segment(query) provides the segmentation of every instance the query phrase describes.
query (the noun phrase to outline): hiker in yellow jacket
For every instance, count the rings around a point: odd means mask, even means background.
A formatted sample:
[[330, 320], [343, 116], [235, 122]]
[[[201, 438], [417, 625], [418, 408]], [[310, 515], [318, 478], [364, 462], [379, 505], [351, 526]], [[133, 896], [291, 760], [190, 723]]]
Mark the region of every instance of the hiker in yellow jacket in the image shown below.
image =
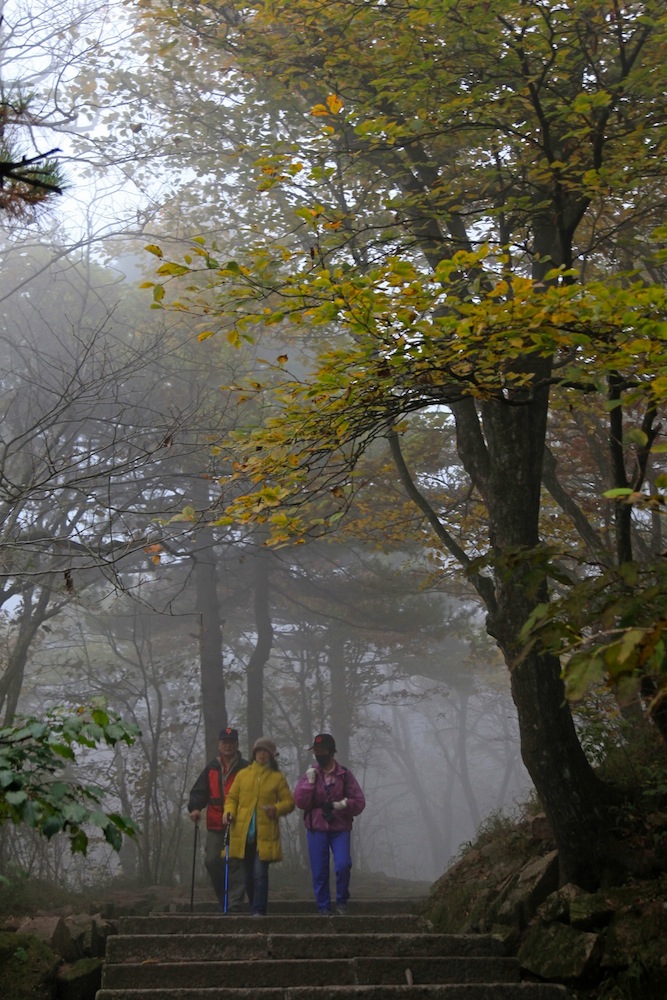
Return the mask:
[[244, 859], [246, 890], [250, 904], [252, 916], [261, 916], [267, 913], [269, 882], [269, 864], [282, 859], [279, 825], [279, 818], [292, 812], [296, 806], [286, 779], [275, 762], [278, 752], [272, 740], [262, 737], [255, 742], [252, 752], [252, 763], [238, 773], [225, 798], [224, 824], [231, 824], [229, 844], [229, 857]]

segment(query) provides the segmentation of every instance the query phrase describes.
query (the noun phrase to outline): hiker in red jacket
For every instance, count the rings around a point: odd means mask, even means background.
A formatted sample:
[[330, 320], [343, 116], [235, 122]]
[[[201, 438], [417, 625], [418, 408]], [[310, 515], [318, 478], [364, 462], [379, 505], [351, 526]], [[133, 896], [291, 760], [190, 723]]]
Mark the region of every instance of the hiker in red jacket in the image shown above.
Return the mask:
[[351, 771], [335, 760], [336, 747], [334, 738], [329, 733], [317, 734], [310, 749], [315, 753], [316, 765], [311, 765], [299, 780], [294, 791], [295, 804], [304, 811], [304, 822], [307, 832], [307, 841], [313, 888], [320, 915], [331, 915], [332, 905], [329, 878], [329, 851], [333, 855], [336, 891], [335, 913], [345, 915], [349, 894], [349, 886], [352, 863], [350, 849], [353, 820], [365, 807], [364, 793]]
[[[205, 865], [218, 900], [220, 910], [224, 913], [225, 877], [225, 828], [223, 824], [224, 800], [238, 772], [249, 764], [239, 752], [239, 738], [237, 729], [227, 727], [219, 732], [218, 756], [209, 762], [199, 775], [190, 792], [187, 809], [194, 823], [199, 823], [202, 810], [206, 808], [206, 828]], [[227, 912], [239, 912], [243, 906], [245, 891], [244, 871], [242, 865], [230, 857], [228, 879]]]

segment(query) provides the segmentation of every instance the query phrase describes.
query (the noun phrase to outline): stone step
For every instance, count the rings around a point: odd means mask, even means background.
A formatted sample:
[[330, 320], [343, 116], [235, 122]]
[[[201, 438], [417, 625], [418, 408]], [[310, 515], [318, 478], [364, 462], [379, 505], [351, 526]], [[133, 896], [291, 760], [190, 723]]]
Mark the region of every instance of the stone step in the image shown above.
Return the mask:
[[[414, 897], [396, 898], [389, 897], [374, 899], [350, 899], [347, 905], [349, 914], [418, 913], [423, 911], [425, 903], [424, 897]], [[316, 906], [313, 899], [275, 900], [270, 896], [269, 903], [270, 914], [283, 914], [288, 913], [311, 914], [316, 913]], [[193, 910], [194, 914], [219, 913], [217, 902], [213, 900], [195, 901]], [[181, 913], [190, 913], [190, 904], [183, 899], [171, 904], [170, 912]]]
[[[416, 914], [374, 914], [370, 920], [368, 916], [358, 915], [321, 917], [312, 913], [306, 914], [267, 915], [260, 920], [247, 915], [199, 914], [158, 914], [147, 916], [125, 916], [120, 918], [119, 929], [121, 935], [142, 934], [227, 934], [267, 932], [276, 933], [321, 933], [324, 927], [327, 934], [362, 934], [371, 931], [377, 933], [427, 933], [431, 928], [430, 922]], [[471, 937], [494, 941], [490, 936], [475, 935]]]
[[[249, 933], [242, 934], [183, 933], [179, 934], [120, 934], [107, 940], [106, 963], [170, 962], [255, 961], [262, 959], [338, 958], [393, 956], [439, 956], [443, 957], [488, 956], [501, 953], [498, 939], [430, 933], [369, 933], [365, 934], [343, 933]], [[315, 928], [322, 928], [319, 921]]]
[[447, 935], [436, 933], [424, 917], [422, 899], [412, 901], [398, 900], [354, 901], [347, 916], [319, 917], [313, 910], [313, 903], [295, 900], [272, 904], [271, 914], [260, 919], [244, 915], [222, 915], [212, 907], [191, 913], [171, 906], [170, 911], [143, 917], [121, 917], [119, 935], [107, 939], [107, 958], [96, 1000], [332, 1000], [448, 1000], [570, 1000], [565, 986], [520, 981], [518, 961], [504, 956], [501, 939], [488, 935]]
[[234, 987], [263, 986], [310, 986], [403, 984], [411, 980], [416, 983], [519, 982], [518, 965], [514, 959], [498, 957], [442, 957], [438, 956], [380, 957], [329, 959], [314, 953], [311, 959], [261, 959], [245, 961], [210, 961], [205, 963], [144, 961], [140, 963], [106, 964], [103, 973], [102, 988], [113, 989], [126, 988], [216, 986]]
[[265, 988], [229, 988], [211, 987], [207, 988], [127, 989], [103, 989], [97, 993], [96, 1000], [571, 1000], [571, 994], [565, 987], [553, 984], [523, 983], [446, 984], [412, 985], [332, 986], [318, 987], [316, 996], [311, 987]]

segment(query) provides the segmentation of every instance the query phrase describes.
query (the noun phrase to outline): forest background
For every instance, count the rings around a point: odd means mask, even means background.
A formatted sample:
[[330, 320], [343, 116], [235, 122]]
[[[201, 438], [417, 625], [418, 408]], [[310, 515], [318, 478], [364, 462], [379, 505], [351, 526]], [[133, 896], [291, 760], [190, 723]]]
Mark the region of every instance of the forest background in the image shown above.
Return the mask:
[[[79, 758], [115, 809], [139, 825], [120, 852], [123, 873], [146, 883], [188, 879], [192, 832], [183, 813], [187, 791], [226, 723], [239, 726], [247, 744], [269, 732], [292, 780], [305, 768], [312, 734], [329, 729], [366, 790], [370, 806], [358, 824], [356, 863], [408, 878], [435, 878], [484, 817], [535, 788], [555, 832], [563, 880], [596, 885], [618, 855], [611, 818], [622, 796], [593, 770], [630, 725], [663, 731], [662, 405], [664, 394], [664, 280], [665, 16], [658, 3], [298, 2], [286, 4], [5, 4], [1, 24], [4, 162], [18, 165], [3, 183], [1, 549], [3, 659], [0, 692], [4, 725], [57, 704], [88, 704], [110, 746]], [[112, 836], [91, 839], [86, 860], [70, 856], [64, 836], [13, 838], [6, 823], [0, 833], [2, 866], [80, 884], [117, 873]], [[15, 818], [40, 827], [6, 771]], [[287, 863], [302, 864], [298, 821], [287, 837]], [[123, 751], [114, 712], [141, 731]], [[26, 163], [47, 165], [49, 177], [18, 176]]]

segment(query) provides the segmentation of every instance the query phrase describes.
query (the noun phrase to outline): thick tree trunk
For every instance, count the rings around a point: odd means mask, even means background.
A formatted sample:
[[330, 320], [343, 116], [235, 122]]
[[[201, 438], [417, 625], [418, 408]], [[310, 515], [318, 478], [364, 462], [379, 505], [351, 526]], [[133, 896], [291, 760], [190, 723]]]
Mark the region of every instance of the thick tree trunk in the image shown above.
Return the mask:
[[[569, 708], [565, 700], [558, 659], [535, 652], [525, 657], [511, 672], [512, 693], [516, 705], [520, 728], [522, 757], [550, 823], [559, 852], [560, 884], [574, 883], [588, 889], [596, 889], [610, 861], [610, 846], [607, 835], [609, 826], [608, 808], [612, 801], [610, 791], [596, 776], [589, 764], [580, 745]], [[506, 622], [506, 631], [515, 633], [520, 624]]]
[[218, 579], [216, 556], [213, 541], [208, 532], [203, 531], [198, 538], [199, 547], [194, 555], [196, 598], [199, 621], [201, 691], [207, 760], [217, 754], [218, 736], [220, 729], [227, 725], [227, 718], [222, 647], [222, 623], [217, 589]]
[[[606, 864], [609, 791], [593, 772], [581, 748], [565, 697], [558, 660], [536, 649], [520, 660], [520, 630], [536, 605], [546, 599], [546, 585], [535, 583], [540, 571], [533, 554], [539, 545], [538, 521], [540, 505], [540, 490], [548, 397], [547, 390], [537, 389], [532, 395], [482, 404], [481, 421], [472, 400], [456, 406], [458, 452], [486, 503], [489, 514], [491, 552], [493, 556], [495, 601], [487, 621], [488, 632], [497, 640], [511, 672], [512, 692], [519, 719], [522, 757], [548, 817], [559, 852], [561, 883], [573, 882], [589, 889], [598, 885]], [[549, 375], [546, 370], [534, 373], [536, 382]]]

